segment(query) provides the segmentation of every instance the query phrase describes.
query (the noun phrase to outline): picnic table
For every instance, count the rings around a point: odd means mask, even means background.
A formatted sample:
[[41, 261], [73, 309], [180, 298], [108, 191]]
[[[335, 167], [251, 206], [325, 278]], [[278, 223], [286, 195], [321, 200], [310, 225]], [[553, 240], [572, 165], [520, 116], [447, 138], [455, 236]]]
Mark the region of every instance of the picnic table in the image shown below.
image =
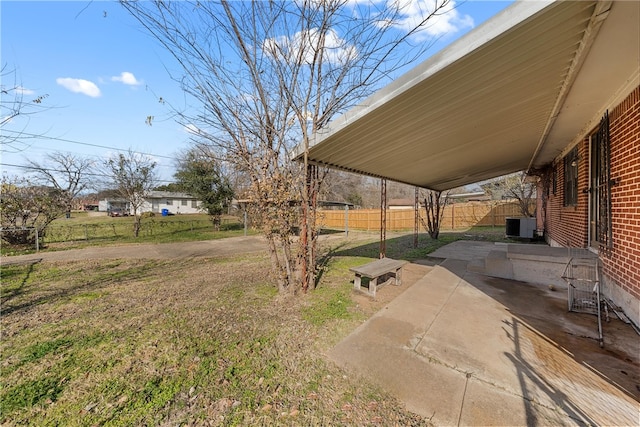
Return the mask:
[[[383, 258], [364, 265], [350, 268], [350, 271], [355, 272], [354, 287], [355, 290], [364, 292], [375, 298], [377, 288], [382, 286], [393, 279], [395, 286], [401, 285], [402, 269], [407, 262], [402, 260], [396, 260], [389, 258]], [[362, 286], [362, 278], [364, 277], [369, 279], [368, 287]], [[378, 280], [385, 277], [386, 281], [378, 285]]]

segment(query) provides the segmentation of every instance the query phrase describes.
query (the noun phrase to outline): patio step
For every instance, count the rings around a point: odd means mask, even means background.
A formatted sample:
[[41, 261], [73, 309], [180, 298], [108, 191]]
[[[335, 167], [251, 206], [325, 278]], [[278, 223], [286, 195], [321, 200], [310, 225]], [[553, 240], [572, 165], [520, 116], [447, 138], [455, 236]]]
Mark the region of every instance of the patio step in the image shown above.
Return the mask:
[[488, 276], [541, 284], [562, 286], [566, 285], [562, 277], [570, 256], [584, 258], [597, 257], [586, 250], [573, 249], [569, 251], [565, 248], [555, 248], [542, 245], [532, 245], [508, 244], [505, 249], [493, 250], [482, 260], [475, 260], [469, 264], [468, 270], [484, 274]]

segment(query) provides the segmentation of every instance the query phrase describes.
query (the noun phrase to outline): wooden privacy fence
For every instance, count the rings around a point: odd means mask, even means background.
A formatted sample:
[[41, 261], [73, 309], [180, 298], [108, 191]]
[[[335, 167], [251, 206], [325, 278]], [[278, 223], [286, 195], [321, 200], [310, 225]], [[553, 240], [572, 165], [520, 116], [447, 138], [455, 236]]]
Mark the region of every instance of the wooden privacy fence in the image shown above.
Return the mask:
[[[445, 207], [441, 224], [441, 230], [450, 230], [468, 228], [474, 226], [505, 226], [507, 217], [522, 217], [518, 204], [514, 202], [491, 202], [483, 203], [473, 202], [467, 203], [450, 204]], [[344, 229], [346, 224], [349, 229], [374, 231], [380, 229], [380, 209], [362, 209], [345, 211], [341, 210], [318, 210], [318, 216], [322, 227]], [[415, 209], [395, 209], [387, 210], [387, 230], [393, 231], [414, 230]], [[425, 220], [425, 209], [421, 206], [419, 213], [421, 218]], [[345, 215], [348, 215], [348, 226], [345, 222]], [[422, 221], [419, 226], [422, 231]]]

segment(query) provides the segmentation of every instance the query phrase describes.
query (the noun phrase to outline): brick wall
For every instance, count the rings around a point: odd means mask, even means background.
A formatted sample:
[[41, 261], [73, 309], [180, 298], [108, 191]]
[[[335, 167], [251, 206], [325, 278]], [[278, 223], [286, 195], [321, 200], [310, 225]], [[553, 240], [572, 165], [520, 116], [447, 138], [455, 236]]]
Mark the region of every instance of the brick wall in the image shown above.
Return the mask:
[[612, 179], [616, 180], [612, 188], [612, 212], [613, 250], [604, 252], [601, 256], [605, 274], [615, 280], [616, 284], [640, 301], [640, 87], [638, 87], [618, 106], [610, 111], [611, 158]]
[[588, 159], [588, 139], [578, 143], [578, 202], [576, 206], [564, 206], [564, 162], [562, 158], [552, 165], [556, 180], [551, 180], [550, 185], [556, 189], [550, 188], [547, 204], [546, 233], [553, 241], [562, 246], [585, 248], [588, 243], [588, 193], [585, 191], [588, 187], [589, 164]]
[[[636, 324], [640, 323], [640, 86], [630, 93], [624, 101], [609, 111], [611, 150], [611, 176], [615, 183], [612, 188], [612, 249], [600, 250], [603, 267], [605, 291], [618, 304], [622, 305]], [[588, 207], [589, 147], [588, 135], [578, 144], [578, 206], [563, 207], [564, 187], [564, 162], [560, 157], [550, 168], [555, 171], [557, 184], [555, 194], [553, 190], [553, 179], [547, 180], [549, 186], [546, 210], [546, 236], [550, 243], [563, 246], [588, 247]]]

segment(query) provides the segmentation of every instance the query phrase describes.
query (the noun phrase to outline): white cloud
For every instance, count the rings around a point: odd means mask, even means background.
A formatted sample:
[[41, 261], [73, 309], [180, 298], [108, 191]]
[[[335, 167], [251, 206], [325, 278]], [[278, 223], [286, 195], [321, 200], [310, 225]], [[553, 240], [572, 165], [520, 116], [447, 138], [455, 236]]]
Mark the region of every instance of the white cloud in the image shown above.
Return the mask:
[[[315, 54], [320, 47], [321, 39], [319, 31], [315, 28], [303, 32], [299, 32], [290, 37], [283, 36], [265, 40], [262, 47], [265, 52], [273, 57], [282, 59], [290, 62], [311, 63], [313, 62]], [[344, 64], [353, 59], [357, 56], [357, 49], [339, 36], [335, 30], [329, 30], [325, 35], [324, 41], [323, 60], [335, 64]]]
[[17, 86], [15, 89], [16, 92], [20, 94], [27, 95], [31, 95], [35, 94], [35, 91], [25, 88], [21, 86]]
[[75, 93], [80, 93], [92, 97], [97, 97], [101, 96], [101, 92], [97, 85], [90, 81], [82, 79], [70, 78], [57, 78], [56, 83], [71, 91]]
[[187, 133], [193, 135], [200, 135], [203, 133], [196, 125], [192, 124], [188, 124], [184, 126], [183, 125], [183, 130]]
[[440, 0], [391, 0], [399, 9], [399, 18], [391, 22], [383, 22], [378, 25], [390, 25], [401, 30], [406, 31], [412, 30], [420, 24], [429, 14], [433, 13], [434, 15], [430, 17], [422, 28], [414, 35], [414, 39], [424, 39], [428, 37], [440, 36], [456, 32], [465, 28], [472, 28], [474, 24], [473, 18], [468, 15], [460, 15], [453, 0], [448, 3], [442, 8], [435, 13], [434, 10], [436, 4], [440, 4]]
[[125, 71], [126, 72], [122, 72], [119, 76], [114, 76], [110, 79], [113, 81], [120, 82], [124, 84], [134, 86], [141, 85], [142, 83], [141, 81], [137, 80], [133, 73]]

